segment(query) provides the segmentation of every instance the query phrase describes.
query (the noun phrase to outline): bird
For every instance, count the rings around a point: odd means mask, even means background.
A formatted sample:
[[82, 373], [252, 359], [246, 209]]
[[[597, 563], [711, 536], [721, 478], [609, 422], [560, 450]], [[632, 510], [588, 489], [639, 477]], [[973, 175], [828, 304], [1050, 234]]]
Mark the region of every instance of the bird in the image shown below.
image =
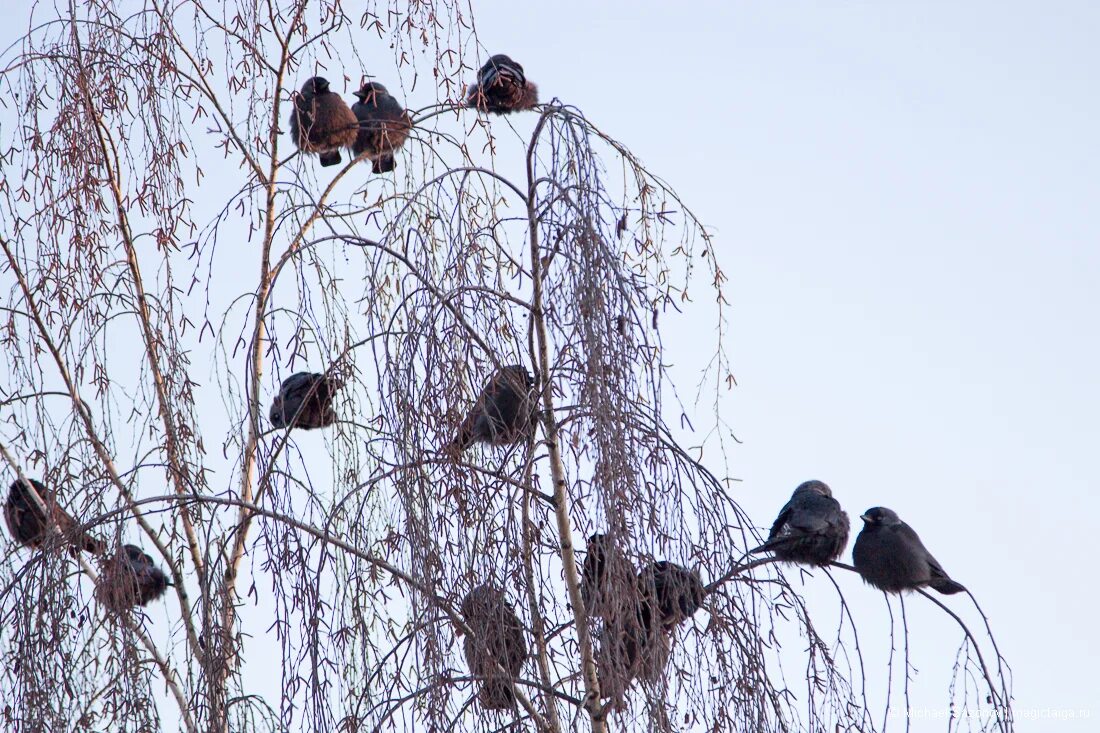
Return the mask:
[[638, 582], [643, 601], [649, 603], [662, 628], [668, 631], [689, 618], [701, 608], [705, 593], [699, 574], [674, 563], [662, 560], [650, 563], [638, 574]]
[[117, 555], [108, 562], [97, 580], [96, 597], [108, 608], [119, 614], [135, 606], [144, 606], [161, 597], [172, 584], [165, 573], [156, 566], [152, 558], [135, 545], [125, 544]]
[[360, 100], [352, 105], [351, 109], [357, 120], [358, 126], [357, 135], [352, 148], [353, 155], [357, 156], [365, 152], [372, 163], [372, 172], [377, 174], [393, 171], [396, 166], [394, 152], [403, 146], [412, 127], [412, 122], [407, 112], [381, 83], [368, 82], [354, 95]]
[[604, 622], [599, 637], [599, 645], [596, 655], [597, 674], [602, 698], [612, 698], [614, 707], [622, 707], [624, 694], [636, 678], [651, 684], [659, 681], [667, 665], [671, 650], [671, 634], [656, 621], [654, 605], [640, 597], [637, 593], [627, 593], [624, 609]]
[[[22, 545], [36, 549], [41, 548], [52, 533], [51, 525], [56, 525], [67, 542], [71, 544], [74, 556], [82, 550], [94, 554], [102, 554], [106, 548], [105, 543], [89, 534], [79, 530], [80, 523], [58, 505], [54, 494], [40, 482], [33, 479], [17, 480], [10, 487], [4, 510], [5, 521], [15, 541]], [[31, 495], [30, 487], [36, 492], [51, 520], [47, 523], [47, 516], [39, 507]]]
[[[472, 633], [464, 639], [465, 658], [472, 674], [484, 680], [479, 681], [478, 700], [486, 710], [510, 709], [516, 704], [512, 687], [529, 653], [521, 622], [499, 588], [486, 584], [474, 588], [461, 602], [461, 615]], [[497, 670], [497, 664], [503, 671]]]
[[311, 429], [327, 427], [335, 423], [337, 418], [332, 406], [332, 400], [336, 392], [343, 384], [340, 380], [319, 373], [297, 372], [283, 381], [279, 393], [274, 399], [269, 412], [269, 420], [275, 428], [294, 428]]
[[509, 365], [501, 368], [491, 377], [463, 422], [456, 436], [448, 446], [448, 451], [456, 456], [476, 442], [486, 442], [492, 445], [507, 445], [521, 442], [532, 434], [535, 426], [536, 398], [534, 391], [536, 380], [522, 365]]
[[303, 152], [318, 154], [322, 167], [340, 164], [341, 159], [340, 148], [350, 148], [355, 144], [358, 126], [356, 117], [344, 100], [329, 88], [329, 82], [321, 76], [309, 78], [303, 85], [300, 92], [295, 92], [292, 96], [293, 107], [290, 119], [290, 133], [297, 147]]
[[873, 507], [860, 516], [865, 524], [856, 539], [853, 549], [853, 564], [866, 583], [886, 592], [900, 593], [905, 590], [928, 586], [943, 594], [948, 595], [964, 591], [964, 587], [950, 578], [939, 563], [924, 546], [916, 532], [892, 510], [881, 507]]
[[635, 569], [616, 546], [610, 535], [597, 533], [588, 538], [585, 557], [582, 565], [581, 592], [587, 613], [591, 617], [612, 618], [620, 611], [625, 599], [630, 595], [625, 593], [636, 580]]
[[466, 106], [490, 113], [503, 114], [532, 109], [538, 102], [537, 86], [526, 79], [522, 66], [503, 53], [491, 57], [480, 70], [476, 82], [467, 88]]
[[786, 562], [825, 566], [839, 557], [848, 543], [850, 527], [848, 516], [833, 497], [830, 487], [822, 481], [810, 480], [799, 485], [772, 525], [767, 542], [751, 550], [750, 554], [770, 552], [777, 558]]
[[699, 575], [667, 561], [650, 562], [639, 574], [619, 550], [610, 535], [597, 533], [589, 537], [582, 572], [581, 592], [589, 618], [602, 618], [596, 661], [602, 698], [613, 698], [615, 706], [620, 706], [625, 692], [636, 678], [655, 684], [663, 673], [670, 654], [674, 627], [701, 607], [704, 591]]

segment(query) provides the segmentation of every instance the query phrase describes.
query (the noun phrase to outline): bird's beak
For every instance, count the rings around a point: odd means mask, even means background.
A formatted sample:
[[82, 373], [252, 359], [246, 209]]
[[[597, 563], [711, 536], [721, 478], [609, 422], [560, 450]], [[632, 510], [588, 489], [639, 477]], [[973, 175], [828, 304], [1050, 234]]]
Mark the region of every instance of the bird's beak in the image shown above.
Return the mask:
[[861, 515], [860, 514], [860, 519], [864, 521], [865, 523], [870, 524], [872, 521], [871, 517], [865, 514]]

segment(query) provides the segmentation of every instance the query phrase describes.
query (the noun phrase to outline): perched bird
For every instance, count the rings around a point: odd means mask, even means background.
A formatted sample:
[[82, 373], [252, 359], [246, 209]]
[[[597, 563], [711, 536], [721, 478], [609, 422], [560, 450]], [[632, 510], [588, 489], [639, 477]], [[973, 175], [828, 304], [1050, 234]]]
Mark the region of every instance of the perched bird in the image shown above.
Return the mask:
[[336, 416], [332, 406], [332, 400], [336, 392], [343, 384], [337, 379], [317, 373], [297, 372], [283, 381], [279, 393], [275, 398], [270, 409], [269, 418], [275, 428], [296, 428], [310, 429], [326, 427], [336, 423]]
[[840, 556], [848, 542], [850, 527], [849, 517], [832, 496], [831, 488], [823, 482], [814, 480], [805, 482], [798, 486], [790, 499], [780, 512], [770, 531], [768, 541], [749, 553], [771, 552], [779, 559], [788, 562], [824, 566]]
[[638, 574], [638, 583], [643, 599], [650, 604], [661, 627], [666, 630], [671, 630], [680, 623], [686, 620], [702, 607], [704, 591], [699, 574], [667, 561], [658, 561], [649, 564]]
[[318, 154], [322, 166], [338, 165], [342, 161], [340, 148], [350, 148], [355, 144], [358, 127], [356, 117], [343, 99], [329, 88], [329, 82], [321, 77], [313, 77], [306, 81], [301, 90], [292, 95], [293, 108], [290, 119], [290, 133], [297, 147], [304, 152]]
[[492, 445], [506, 445], [521, 442], [532, 434], [535, 426], [536, 396], [534, 392], [535, 379], [522, 365], [508, 365], [496, 372], [486, 385], [448, 448], [456, 456], [475, 442], [486, 442]]
[[377, 174], [393, 171], [396, 167], [394, 152], [403, 146], [412, 127], [412, 122], [407, 112], [381, 83], [366, 82], [355, 95], [359, 100], [350, 107], [358, 122], [357, 136], [352, 147], [353, 153], [357, 156], [365, 152], [372, 163], [372, 171]]
[[499, 54], [491, 57], [487, 63], [480, 69], [476, 83], [468, 86], [466, 105], [479, 110], [499, 114], [503, 114], [532, 109], [538, 102], [537, 86], [525, 78], [523, 67], [506, 55]]
[[592, 617], [612, 618], [622, 610], [626, 599], [632, 597], [631, 592], [636, 581], [635, 569], [607, 534], [594, 534], [588, 539], [585, 557], [582, 565], [581, 592], [588, 615]]
[[156, 566], [152, 558], [135, 545], [126, 544], [118, 554], [108, 562], [97, 580], [96, 597], [108, 608], [119, 614], [135, 605], [144, 606], [162, 596], [171, 584], [167, 575]]
[[[79, 531], [79, 522], [57, 505], [56, 496], [41, 483], [33, 479], [28, 479], [30, 485], [18, 479], [11, 484], [4, 511], [7, 526], [14, 539], [20, 544], [37, 549], [41, 547], [52, 533], [52, 525], [56, 525], [67, 543], [71, 543], [74, 556], [81, 550], [100, 555], [107, 549], [103, 542], [87, 533]], [[43, 513], [31, 496], [30, 487], [37, 493], [47, 512]], [[51, 521], [47, 522], [47, 513]]]
[[[474, 634], [464, 639], [464, 652], [471, 674], [485, 679], [479, 683], [478, 698], [483, 708], [490, 710], [510, 709], [516, 704], [512, 687], [528, 655], [523, 626], [501, 590], [489, 585], [481, 585], [472, 590], [462, 601], [461, 610], [464, 621]], [[495, 665], [499, 665], [503, 672], [497, 670]]]
[[614, 707], [621, 707], [625, 692], [636, 678], [652, 684], [659, 681], [667, 665], [671, 649], [671, 634], [664, 629], [655, 617], [653, 604], [643, 600], [633, 593], [627, 593], [628, 597], [633, 597], [630, 609], [605, 621], [599, 637], [599, 647], [596, 654], [597, 673], [602, 697], [614, 699]]
[[928, 585], [942, 594], [953, 594], [966, 590], [963, 586], [951, 580], [937, 560], [926, 549], [915, 531], [899, 518], [894, 511], [880, 506], [868, 510], [861, 517], [865, 524], [857, 537], [853, 550], [854, 566], [867, 583], [886, 592], [899, 592]]

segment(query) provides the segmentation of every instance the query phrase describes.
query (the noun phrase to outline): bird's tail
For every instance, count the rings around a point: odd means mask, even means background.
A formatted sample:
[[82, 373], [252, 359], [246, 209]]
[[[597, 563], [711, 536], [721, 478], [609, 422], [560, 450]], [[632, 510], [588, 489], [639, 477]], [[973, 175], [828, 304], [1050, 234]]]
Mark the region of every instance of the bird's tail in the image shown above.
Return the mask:
[[775, 548], [776, 544], [775, 540], [769, 540], [763, 544], [746, 552], [746, 555], [758, 554], [771, 551]]
[[497, 84], [511, 84], [522, 88], [527, 82], [522, 68], [513, 62], [501, 62], [497, 61], [487, 65], [479, 80], [482, 87], [487, 88]]
[[449, 454], [456, 459], [475, 442], [475, 421], [469, 414], [464, 420], [453, 440], [443, 449]]
[[342, 158], [338, 149], [321, 153], [319, 156], [320, 162], [323, 167], [326, 167], [340, 164], [342, 162]]
[[392, 172], [396, 167], [395, 157], [391, 154], [382, 154], [372, 161], [372, 172], [376, 174]]
[[949, 595], [965, 591], [965, 587], [958, 583], [948, 578], [936, 579], [929, 583], [930, 587], [942, 594]]

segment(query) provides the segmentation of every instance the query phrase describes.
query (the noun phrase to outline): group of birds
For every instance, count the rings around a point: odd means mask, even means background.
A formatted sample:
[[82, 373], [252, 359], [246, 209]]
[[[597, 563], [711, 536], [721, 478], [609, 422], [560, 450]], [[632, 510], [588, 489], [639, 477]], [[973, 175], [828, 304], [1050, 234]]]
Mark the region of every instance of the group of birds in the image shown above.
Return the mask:
[[[668, 561], [650, 561], [637, 572], [611, 534], [594, 534], [589, 538], [581, 571], [581, 596], [588, 616], [601, 622], [595, 658], [602, 696], [619, 705], [634, 679], [655, 683], [664, 674], [676, 628], [702, 607], [707, 592], [698, 573]], [[467, 665], [478, 680], [478, 701], [487, 710], [511, 709], [516, 704], [513, 687], [527, 659], [528, 648], [522, 624], [500, 588], [483, 583], [463, 598], [460, 612], [472, 634], [463, 642]], [[865, 523], [853, 547], [853, 566], [867, 583], [886, 592], [898, 593], [927, 586], [947, 595], [963, 591], [926, 548], [915, 531], [888, 508], [873, 507], [860, 516]], [[772, 525], [767, 541], [747, 554], [769, 553], [782, 562], [826, 567], [840, 557], [849, 542], [850, 522], [826, 483], [814, 480], [799, 485]], [[534, 435], [538, 415], [537, 378], [521, 365], [505, 365], [490, 377], [443, 451], [455, 458], [477, 441], [497, 446], [520, 444]], [[44, 546], [57, 529], [74, 554], [84, 551], [103, 557], [107, 544], [87, 532], [58, 504], [56, 494], [34, 479], [12, 483], [3, 513], [9, 530], [18, 544], [37, 549]], [[156, 600], [172, 585], [150, 556], [134, 545], [126, 544], [102, 564], [95, 595], [104, 606], [118, 613]], [[269, 418], [275, 428], [321, 429], [337, 422], [332, 400], [343, 382], [325, 374], [300, 372], [287, 377], [270, 407]]]
[[[853, 547], [853, 566], [866, 583], [886, 592], [896, 593], [926, 587], [948, 595], [965, 591], [964, 587], [950, 578], [936, 559], [926, 548], [917, 533], [892, 510], [884, 507], [872, 507], [860, 516], [864, 524]], [[774, 522], [766, 542], [749, 553], [769, 552], [783, 562], [825, 567], [839, 558], [849, 542], [850, 520], [825, 482], [814, 480], [799, 485]]]
[[[698, 573], [667, 561], [651, 561], [637, 572], [611, 534], [594, 534], [588, 541], [581, 571], [581, 594], [588, 616], [601, 621], [595, 658], [602, 696], [619, 705], [633, 679], [654, 683], [664, 674], [676, 628], [701, 608], [707, 592]], [[515, 706], [514, 686], [529, 654], [522, 624], [501, 588], [484, 583], [465, 596], [460, 607], [464, 622], [474, 634], [463, 642], [467, 665], [479, 681], [478, 700], [486, 710], [510, 709]], [[875, 506], [860, 516], [864, 523], [853, 548], [854, 568], [868, 584], [890, 593], [928, 587], [949, 595], [966, 589], [950, 578], [913, 530], [890, 509]], [[826, 483], [814, 480], [800, 484], [772, 524], [767, 541], [746, 554], [769, 553], [781, 562], [826, 567], [838, 559], [849, 544], [850, 521]], [[506, 365], [490, 377], [443, 451], [455, 458], [477, 441], [497, 446], [520, 444], [533, 436], [538, 417], [537, 378], [521, 365]], [[341, 382], [323, 374], [302, 372], [285, 380], [269, 411], [272, 424], [278, 428], [313, 428], [329, 426], [337, 420], [331, 402]]]
[[[520, 365], [505, 365], [494, 373], [461, 423], [453, 440], [443, 448], [446, 453], [455, 458], [475, 443], [482, 442], [496, 446], [518, 444], [533, 434], [537, 421], [537, 377]], [[279, 429], [317, 429], [333, 425], [337, 419], [333, 406], [333, 399], [344, 383], [337, 378], [320, 373], [296, 372], [284, 380], [269, 409], [269, 419], [273, 427]]]
[[18, 479], [11, 484], [4, 508], [4, 517], [9, 531], [16, 543], [37, 550], [47, 545], [55, 535], [54, 526], [60, 533], [62, 541], [68, 545], [74, 555], [84, 551], [103, 558], [100, 572], [96, 580], [96, 598], [108, 609], [121, 614], [136, 606], [144, 606], [163, 595], [172, 584], [165, 573], [157, 567], [153, 559], [134, 544], [123, 544], [113, 556], [105, 557], [108, 547], [105, 542], [82, 530], [79, 523], [59, 505], [56, 494], [39, 481], [32, 479]]
[[[329, 81], [316, 75], [307, 80], [299, 91], [292, 95], [292, 110], [289, 123], [290, 133], [296, 145], [302, 152], [317, 155], [323, 167], [341, 164], [341, 150], [349, 149], [355, 158], [363, 154], [371, 161], [373, 174], [386, 173], [395, 170], [395, 152], [405, 144], [413, 125], [409, 114], [381, 83], [366, 81], [354, 95], [358, 101], [349, 106], [337, 93], [331, 91]], [[538, 104], [537, 87], [526, 79], [522, 66], [503, 53], [491, 57], [480, 70], [476, 81], [467, 88], [464, 105], [488, 113], [503, 114], [532, 109]]]
[[[637, 574], [606, 535], [594, 535], [589, 541], [582, 574], [584, 604], [591, 615], [604, 621], [597, 659], [603, 695], [619, 702], [633, 679], [655, 680], [665, 669], [674, 628], [701, 607], [704, 591], [698, 575], [667, 561], [653, 562]], [[513, 685], [529, 654], [523, 626], [502, 590], [488, 583], [474, 588], [460, 603], [464, 622], [473, 633], [464, 640], [464, 652], [469, 669], [479, 680], [478, 701], [487, 710], [511, 709], [515, 704]], [[443, 451], [456, 459], [475, 442], [502, 446], [520, 444], [534, 435], [538, 415], [537, 376], [521, 365], [504, 365], [490, 377]], [[332, 400], [340, 382], [321, 373], [298, 372], [285, 379], [270, 408], [269, 415], [273, 427], [313, 429], [330, 425], [336, 421]]]
[[[668, 561], [649, 561], [638, 572], [612, 534], [594, 534], [589, 538], [581, 571], [581, 597], [588, 616], [601, 622], [595, 657], [602, 696], [620, 704], [633, 679], [655, 682], [664, 674], [676, 628], [702, 607], [707, 592], [698, 573]], [[322, 77], [311, 77], [294, 96], [289, 130], [300, 151], [318, 155], [323, 167], [340, 163], [344, 147], [357, 156], [365, 153], [375, 174], [395, 170], [394, 154], [407, 140], [413, 123], [407, 111], [378, 82], [367, 82], [355, 94], [358, 101], [349, 108]], [[524, 628], [502, 589], [485, 583], [471, 590], [461, 601], [462, 620], [472, 633], [463, 641], [467, 664], [478, 682], [478, 701], [487, 710], [511, 709], [515, 706], [514, 686], [529, 655]], [[916, 532], [889, 509], [876, 506], [861, 515], [864, 525], [853, 547], [853, 566], [867, 583], [886, 592], [898, 593], [927, 586], [947, 595], [963, 591], [924, 546]], [[748, 553], [771, 553], [778, 561], [825, 567], [838, 559], [848, 544], [850, 523], [828, 486], [819, 480], [799, 485], [772, 525], [767, 541]], [[492, 374], [443, 451], [455, 459], [478, 441], [497, 446], [521, 444], [533, 436], [538, 420], [538, 376], [520, 365], [506, 365]], [[18, 544], [37, 549], [45, 546], [57, 529], [74, 554], [84, 551], [105, 556], [107, 544], [80, 529], [80, 524], [58, 504], [56, 494], [35, 479], [12, 483], [3, 514], [10, 532]], [[95, 594], [105, 607], [119, 613], [161, 597], [172, 583], [148, 555], [135, 545], [125, 544], [103, 563]], [[274, 429], [316, 429], [331, 426], [338, 420], [332, 402], [343, 381], [325, 374], [298, 372], [284, 380], [268, 412]], [[504, 55], [495, 55], [481, 68], [476, 82], [467, 88], [465, 106], [502, 115], [535, 107], [538, 93], [517, 62]]]
[[[582, 569], [582, 599], [590, 616], [604, 620], [595, 662], [602, 696], [621, 705], [625, 691], [636, 677], [653, 683], [664, 673], [675, 628], [701, 607], [705, 592], [698, 574], [668, 561], [651, 562], [638, 574], [606, 534], [592, 535]], [[461, 606], [463, 621], [473, 634], [464, 639], [464, 654], [470, 670], [478, 679], [478, 701], [486, 710], [505, 710], [515, 707], [514, 685], [529, 655], [523, 626], [501, 588], [486, 584], [477, 587], [464, 597]]]

